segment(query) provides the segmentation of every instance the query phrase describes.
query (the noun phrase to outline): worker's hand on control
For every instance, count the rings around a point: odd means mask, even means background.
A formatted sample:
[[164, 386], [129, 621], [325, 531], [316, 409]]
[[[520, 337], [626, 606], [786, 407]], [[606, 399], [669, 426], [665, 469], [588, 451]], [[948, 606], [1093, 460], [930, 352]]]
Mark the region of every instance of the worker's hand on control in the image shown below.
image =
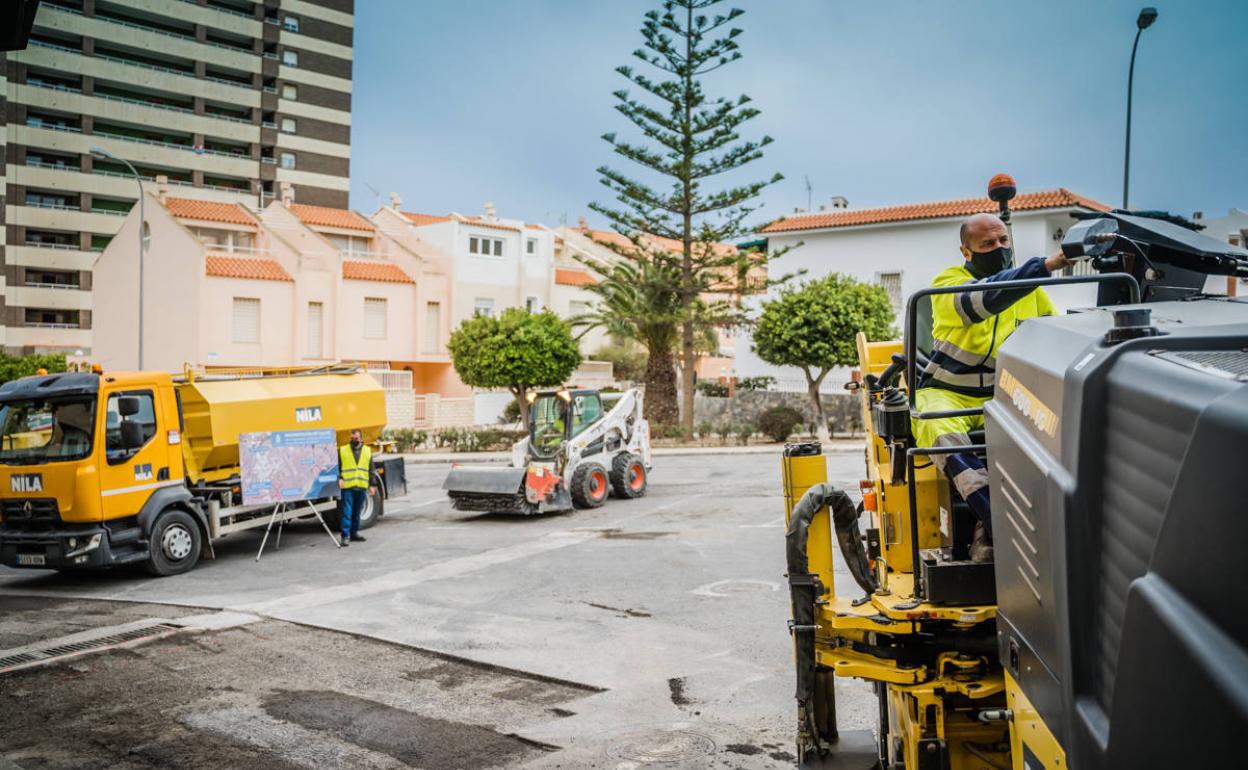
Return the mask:
[[1070, 260], [1065, 257], [1064, 253], [1059, 252], [1049, 256], [1045, 260], [1045, 267], [1050, 272], [1069, 266], [1071, 264]]
[[368, 492], [369, 495], [375, 496], [377, 493], [377, 488], [374, 486], [370, 486]]

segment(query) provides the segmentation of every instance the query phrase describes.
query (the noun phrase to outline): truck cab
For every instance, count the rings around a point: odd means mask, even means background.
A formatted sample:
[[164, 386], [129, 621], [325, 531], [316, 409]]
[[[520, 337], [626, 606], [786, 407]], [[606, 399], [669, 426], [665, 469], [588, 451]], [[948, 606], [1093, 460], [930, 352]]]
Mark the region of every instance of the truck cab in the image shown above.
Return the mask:
[[172, 526], [162, 527], [164, 557], [175, 564], [204, 542], [203, 515], [185, 489], [179, 402], [170, 374], [146, 371], [142, 373], [62, 373], [23, 378], [0, 386], [0, 565], [59, 569], [106, 566], [148, 560], [151, 517], [177, 498], [184, 509]]

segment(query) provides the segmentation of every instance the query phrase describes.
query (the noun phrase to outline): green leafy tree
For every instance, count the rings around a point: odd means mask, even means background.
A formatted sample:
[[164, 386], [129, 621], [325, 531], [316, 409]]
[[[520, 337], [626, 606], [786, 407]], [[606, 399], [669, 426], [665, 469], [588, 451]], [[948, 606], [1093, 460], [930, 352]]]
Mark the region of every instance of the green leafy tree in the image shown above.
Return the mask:
[[[490, 388], [507, 387], [521, 404], [527, 403], [526, 396], [529, 390], [536, 387], [556, 386], [564, 383], [581, 361], [581, 355], [567, 323], [550, 311], [533, 314], [522, 308], [508, 308], [498, 317], [485, 315], [468, 319], [451, 335], [448, 345], [455, 369], [464, 383], [473, 387]], [[525, 430], [529, 427], [528, 409], [520, 409]]]
[[24, 377], [35, 375], [39, 369], [43, 369], [50, 373], [66, 372], [67, 368], [66, 356], [62, 353], [55, 354], [35, 354], [23, 356], [12, 356], [5, 354], [0, 354], [0, 384]]
[[611, 362], [613, 367], [613, 375], [617, 380], [640, 381], [644, 380], [648, 356], [646, 348], [630, 338], [623, 338], [618, 342], [612, 342], [598, 348], [590, 357], [594, 360]]
[[831, 369], [840, 366], [852, 366], [858, 362], [855, 338], [860, 330], [872, 341], [896, 338], [897, 334], [892, 325], [894, 314], [887, 292], [881, 287], [860, 282], [851, 277], [833, 273], [823, 278], [781, 290], [777, 298], [763, 303], [753, 334], [753, 348], [761, 359], [774, 365], [800, 367], [804, 373], [820, 440], [827, 441], [829, 434], [819, 393], [820, 386]]
[[[614, 194], [616, 205], [590, 204], [591, 208], [608, 218], [615, 230], [629, 239], [632, 247], [610, 246], [628, 260], [669, 265], [662, 290], [674, 296], [681, 368], [683, 425], [692, 431], [694, 379], [699, 336], [706, 327], [738, 325], [744, 321], [739, 296], [767, 289], [766, 265], [780, 253], [741, 252], [724, 244], [754, 231], [745, 221], [758, 207], [752, 203], [762, 188], [783, 178], [777, 173], [766, 180], [715, 186], [712, 181], [758, 159], [772, 139], [742, 140], [741, 125], [759, 114], [748, 96], [712, 97], [703, 90], [702, 77], [742, 58], [737, 41], [743, 30], [730, 25], [744, 13], [739, 8], [711, 15], [708, 11], [722, 0], [663, 0], [660, 9], [646, 12], [642, 26], [643, 47], [633, 53], [651, 75], [623, 65], [615, 70], [646, 95], [636, 100], [626, 89], [616, 91], [616, 108], [645, 138], [637, 142], [619, 140], [613, 132], [603, 136], [618, 155], [646, 169], [659, 182], [652, 185], [604, 165], [598, 169], [602, 183]], [[651, 349], [651, 367], [667, 366]]]
[[614, 337], [635, 340], [646, 349], [644, 414], [646, 418], [657, 425], [668, 425], [678, 422], [678, 409], [676, 399], [676, 373], [673, 353], [679, 339], [679, 325], [682, 314], [679, 296], [671, 290], [676, 268], [671, 263], [639, 254], [636, 259], [609, 263], [594, 262], [593, 266], [602, 278], [597, 283], [585, 286], [597, 299], [586, 313], [572, 319], [573, 325], [587, 329], [602, 328]]

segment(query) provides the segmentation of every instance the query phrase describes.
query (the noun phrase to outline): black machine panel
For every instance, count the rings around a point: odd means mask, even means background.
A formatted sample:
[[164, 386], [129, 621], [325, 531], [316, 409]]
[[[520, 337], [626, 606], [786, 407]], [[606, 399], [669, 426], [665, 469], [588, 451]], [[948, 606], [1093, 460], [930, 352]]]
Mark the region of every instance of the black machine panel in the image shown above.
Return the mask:
[[[1070, 768], [1164, 767], [1138, 748], [1135, 739], [1146, 733], [1152, 742], [1191, 746], [1230, 745], [1224, 727], [1248, 730], [1248, 704], [1234, 702], [1235, 686], [1248, 690], [1248, 665], [1236, 672], [1209, 656], [1230, 650], [1248, 662], [1248, 601], [1231, 610], [1248, 535], [1227, 541], [1217, 531], [1244, 533], [1247, 507], [1242, 489], [1212, 493], [1224, 475], [1243, 477], [1248, 435], [1248, 379], [1239, 371], [1248, 341], [1248, 304], [1223, 298], [1150, 304], [1158, 335], [1115, 343], [1103, 339], [1113, 320], [1108, 309], [1028, 321], [1008, 340], [998, 357], [998, 391], [985, 410], [993, 507], [1001, 661], [1013, 674], [1067, 751]], [[1185, 581], [1180, 589], [1164, 571], [1200, 563], [1206, 579]], [[1229, 711], [1202, 722], [1191, 715], [1214, 702], [1227, 704]], [[1162, 683], [1190, 694], [1184, 705], [1173, 702]], [[1176, 710], [1173, 723], [1157, 718], [1158, 708]], [[1188, 630], [1195, 624], [1216, 631], [1193, 638]], [[1221, 561], [1214, 553], [1239, 554]]]

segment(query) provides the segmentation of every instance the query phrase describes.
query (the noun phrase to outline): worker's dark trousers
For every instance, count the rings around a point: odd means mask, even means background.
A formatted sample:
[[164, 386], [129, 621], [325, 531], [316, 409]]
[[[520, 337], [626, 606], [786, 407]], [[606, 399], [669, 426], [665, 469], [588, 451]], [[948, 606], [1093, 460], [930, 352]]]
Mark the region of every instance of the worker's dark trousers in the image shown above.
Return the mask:
[[349, 488], [341, 490], [341, 533], [344, 538], [350, 538], [356, 536], [359, 529], [360, 515], [366, 503], [367, 488]]
[[944, 456], [943, 470], [947, 476], [953, 479], [956, 487], [978, 520], [983, 524], [990, 540], [992, 536], [992, 527], [989, 488], [986, 484], [987, 474], [986, 467], [982, 459], [971, 453], [957, 453]]

